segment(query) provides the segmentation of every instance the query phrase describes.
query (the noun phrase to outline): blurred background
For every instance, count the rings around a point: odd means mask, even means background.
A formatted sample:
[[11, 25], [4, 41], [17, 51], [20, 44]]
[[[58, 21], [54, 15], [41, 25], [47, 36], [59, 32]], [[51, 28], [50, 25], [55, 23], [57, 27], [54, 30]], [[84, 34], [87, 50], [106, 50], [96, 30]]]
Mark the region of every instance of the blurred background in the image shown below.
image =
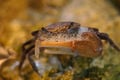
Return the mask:
[[[62, 21], [72, 21], [80, 23], [82, 26], [86, 26], [93, 27], [97, 28], [102, 32], [108, 33], [115, 43], [120, 47], [120, 0], [0, 0], [0, 80], [52, 80], [48, 77], [43, 78], [45, 79], [40, 78], [36, 73], [32, 72], [30, 72], [32, 69], [29, 65], [25, 67], [23, 76], [19, 75], [19, 73], [17, 69], [19, 62], [21, 54], [21, 47], [24, 42], [32, 38], [31, 33], [33, 31], [40, 29], [40, 27], [43, 27], [49, 24]], [[104, 49], [103, 56], [99, 58], [93, 59], [95, 60], [90, 61], [87, 59], [77, 59], [78, 63], [74, 65], [79, 69], [77, 76], [78, 76], [75, 80], [120, 80], [120, 62], [119, 60], [120, 56], [119, 52], [116, 51], [107, 44], [105, 43], [104, 45]], [[73, 77], [70, 76], [74, 74], [71, 74], [73, 73], [69, 72], [64, 74], [59, 78], [55, 80], [73, 80]], [[89, 64], [90, 66], [86, 65]]]

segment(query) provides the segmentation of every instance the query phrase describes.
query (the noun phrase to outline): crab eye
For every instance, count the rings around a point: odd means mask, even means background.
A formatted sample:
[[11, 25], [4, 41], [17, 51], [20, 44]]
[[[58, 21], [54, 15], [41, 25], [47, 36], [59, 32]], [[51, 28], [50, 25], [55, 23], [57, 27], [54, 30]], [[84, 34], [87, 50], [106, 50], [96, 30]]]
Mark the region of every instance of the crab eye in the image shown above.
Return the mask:
[[71, 22], [68, 27], [68, 29], [72, 28], [74, 24], [75, 23]]
[[76, 27], [74, 28], [68, 29], [68, 33], [71, 34], [79, 32], [78, 31], [78, 27]]
[[44, 32], [50, 32], [48, 30], [43, 27], [40, 29]]

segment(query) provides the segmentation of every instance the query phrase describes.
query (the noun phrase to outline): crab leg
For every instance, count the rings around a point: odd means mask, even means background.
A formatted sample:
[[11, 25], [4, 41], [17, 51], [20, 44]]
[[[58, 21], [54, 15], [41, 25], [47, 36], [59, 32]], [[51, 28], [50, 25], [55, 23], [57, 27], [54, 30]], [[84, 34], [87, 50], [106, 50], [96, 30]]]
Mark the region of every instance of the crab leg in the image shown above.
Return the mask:
[[40, 45], [38, 44], [40, 44], [39, 40], [36, 40], [35, 43], [35, 54], [36, 58], [39, 58], [40, 56], [40, 52], [39, 54], [41, 47], [40, 49]]
[[28, 57], [29, 61], [34, 71], [36, 72], [41, 76], [39, 73], [39, 71], [32, 57], [34, 54], [34, 50], [33, 48], [30, 52], [29, 50]]
[[30, 40], [24, 43], [22, 47], [22, 51], [24, 52], [26, 48], [26, 46], [32, 44], [35, 40], [34, 39], [30, 39]]
[[26, 55], [30, 53], [29, 52], [33, 47], [34, 49], [34, 45], [30, 46], [28, 49], [24, 49], [22, 55], [19, 66], [19, 70], [21, 70], [23, 64], [26, 58]]
[[109, 34], [103, 33], [98, 33], [98, 36], [102, 39], [107, 41], [107, 43], [108, 41], [110, 45], [117, 50], [120, 51], [120, 48], [112, 41], [108, 35]]

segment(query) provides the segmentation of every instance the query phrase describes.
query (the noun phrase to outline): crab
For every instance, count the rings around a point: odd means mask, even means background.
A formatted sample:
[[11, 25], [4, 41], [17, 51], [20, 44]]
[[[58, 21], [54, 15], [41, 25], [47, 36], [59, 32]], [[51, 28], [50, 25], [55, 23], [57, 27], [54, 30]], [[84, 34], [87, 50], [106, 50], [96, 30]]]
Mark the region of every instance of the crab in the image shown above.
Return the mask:
[[[43, 27], [39, 30], [32, 32], [32, 34], [34, 38], [29, 40], [22, 45], [22, 49], [23, 53], [21, 59], [21, 60], [19, 67], [20, 71], [21, 69], [23, 64], [26, 58], [26, 56], [28, 57], [29, 61], [32, 66], [33, 70], [39, 74], [41, 74], [40, 73], [37, 66], [36, 65], [35, 61], [33, 60], [33, 56], [37, 57], [35, 58], [40, 58], [40, 56], [45, 54], [46, 55], [70, 55], [76, 57], [76, 56], [89, 57], [91, 58], [96, 57], [102, 55], [103, 47], [103, 45], [102, 40], [103, 40], [107, 41], [110, 45], [118, 51], [120, 51], [120, 49], [111, 39], [107, 33], [98, 32], [100, 31], [96, 28], [86, 27], [81, 26], [79, 23], [73, 22], [59, 22]], [[54, 59], [52, 60], [56, 60], [58, 59]]]

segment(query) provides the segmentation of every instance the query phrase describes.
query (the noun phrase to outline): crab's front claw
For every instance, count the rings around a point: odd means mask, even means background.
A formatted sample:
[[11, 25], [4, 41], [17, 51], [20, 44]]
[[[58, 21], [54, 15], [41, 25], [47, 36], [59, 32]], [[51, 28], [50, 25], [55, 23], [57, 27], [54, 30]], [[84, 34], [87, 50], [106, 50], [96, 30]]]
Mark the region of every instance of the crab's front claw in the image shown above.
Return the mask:
[[[101, 55], [102, 51], [102, 47], [98, 47], [100, 46], [96, 44], [91, 43], [93, 42], [87, 41], [77, 41], [73, 44], [75, 44], [75, 48], [77, 53], [79, 53], [80, 56], [87, 57], [96, 57]], [[78, 46], [81, 45], [83, 46]]]

